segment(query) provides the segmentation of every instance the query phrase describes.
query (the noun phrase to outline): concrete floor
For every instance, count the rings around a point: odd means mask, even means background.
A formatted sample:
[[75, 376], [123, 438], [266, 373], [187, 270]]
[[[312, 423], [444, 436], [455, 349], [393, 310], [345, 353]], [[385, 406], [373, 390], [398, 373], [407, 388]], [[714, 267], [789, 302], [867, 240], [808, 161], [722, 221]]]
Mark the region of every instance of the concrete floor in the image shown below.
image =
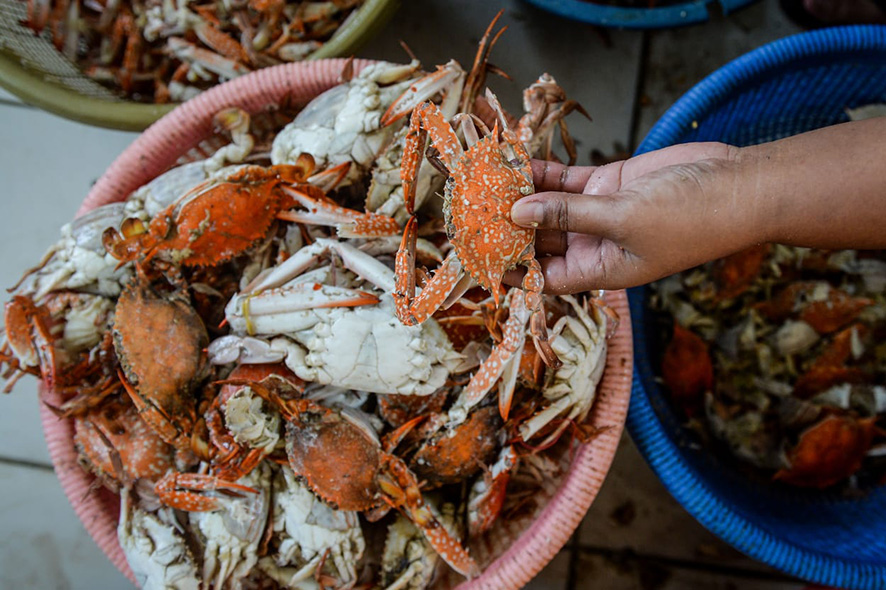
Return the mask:
[[[483, 30], [500, 6], [506, 11], [502, 22], [510, 27], [493, 53], [492, 61], [511, 75], [512, 81], [494, 80], [490, 83], [510, 110], [519, 111], [520, 91], [546, 70], [593, 115], [593, 123], [574, 117], [570, 124], [578, 145], [580, 165], [589, 163], [593, 150], [608, 154], [633, 149], [656, 120], [682, 93], [715, 69], [747, 51], [798, 30], [783, 18], [774, 0], [764, 0], [728, 17], [716, 13], [706, 25], [652, 33], [606, 30], [561, 19], [517, 0], [490, 2], [428, 0], [403, 3], [403, 7], [379, 37], [362, 50], [359, 56], [403, 61], [402, 39], [427, 66], [454, 58], [468, 64]], [[698, 525], [667, 493], [626, 436], [605, 485], [573, 540], [528, 587], [555, 590], [600, 588], [658, 590], [708, 589], [789, 590], [805, 586], [737, 553]], [[55, 479], [41, 433], [34, 379], [23, 379], [0, 406], [0, 588], [110, 589], [131, 587], [96, 548], [71, 510]], [[59, 226], [70, 220], [89, 187], [136, 134], [87, 127], [39, 111], [0, 90], [0, 169], [6, 210], [0, 218], [0, 285], [13, 285], [25, 269], [34, 265], [57, 236]]]

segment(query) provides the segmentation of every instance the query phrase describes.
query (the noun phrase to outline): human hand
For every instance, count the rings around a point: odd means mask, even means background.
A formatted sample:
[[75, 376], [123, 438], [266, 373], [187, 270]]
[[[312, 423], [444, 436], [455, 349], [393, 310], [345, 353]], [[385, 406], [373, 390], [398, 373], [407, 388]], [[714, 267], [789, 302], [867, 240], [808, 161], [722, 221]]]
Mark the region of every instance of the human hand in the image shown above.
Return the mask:
[[[554, 294], [572, 293], [593, 289], [619, 289], [646, 283], [733, 252], [759, 241], [753, 218], [753, 202], [749, 195], [738, 194], [738, 161], [741, 150], [721, 143], [696, 143], [678, 145], [599, 167], [569, 167], [551, 162], [532, 161], [537, 193], [521, 199], [512, 207], [512, 220], [519, 225], [536, 228], [536, 252], [545, 275], [545, 291]], [[519, 286], [522, 270], [506, 274], [505, 283]]]

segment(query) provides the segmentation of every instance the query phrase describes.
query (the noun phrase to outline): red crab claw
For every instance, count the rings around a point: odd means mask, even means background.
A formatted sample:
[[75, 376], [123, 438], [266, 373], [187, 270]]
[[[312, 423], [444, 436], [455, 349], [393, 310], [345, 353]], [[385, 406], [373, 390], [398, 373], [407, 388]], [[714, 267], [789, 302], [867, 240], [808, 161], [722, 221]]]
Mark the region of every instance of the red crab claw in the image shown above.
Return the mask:
[[370, 212], [361, 213], [357, 211], [339, 206], [324, 196], [308, 194], [306, 187], [292, 188], [283, 186], [283, 191], [305, 209], [284, 211], [278, 214], [278, 219], [299, 223], [336, 227], [339, 237], [377, 237], [394, 236], [399, 234], [400, 228], [396, 221], [390, 217]]
[[713, 367], [707, 344], [697, 335], [674, 322], [673, 336], [665, 351], [662, 361], [662, 377], [673, 398], [691, 415], [698, 407], [701, 402], [703, 394], [713, 388], [714, 378]]
[[191, 512], [201, 512], [217, 510], [221, 507], [218, 498], [202, 495], [189, 490], [208, 491], [220, 491], [229, 492], [241, 496], [245, 493], [259, 493], [256, 489], [225, 480], [217, 476], [212, 475], [169, 472], [155, 485], [155, 491], [162, 502], [166, 505], [174, 508]]
[[511, 474], [518, 464], [518, 455], [512, 446], [508, 446], [501, 450], [499, 458], [479, 482], [474, 484], [475, 496], [470, 500], [468, 508], [468, 524], [469, 536], [473, 537], [483, 534], [491, 528], [501, 511], [505, 501], [507, 487]]
[[[57, 381], [57, 365], [56, 352], [53, 344], [54, 340], [50, 326], [51, 319], [47, 310], [41, 306], [36, 305], [30, 298], [18, 294], [5, 305], [5, 330], [8, 344], [14, 357], [3, 360], [9, 364], [11, 368], [26, 371], [30, 368], [37, 368], [45, 385], [51, 388]], [[12, 381], [6, 390], [8, 393], [15, 381]]]
[[875, 417], [857, 420], [850, 416], [831, 415], [804, 431], [800, 436], [798, 443], [788, 452], [789, 467], [782, 469], [775, 474], [774, 478], [789, 484], [805, 487], [823, 488], [833, 485], [850, 476], [860, 468], [865, 455], [869, 449], [876, 430]]
[[306, 180], [307, 183], [316, 187], [325, 192], [333, 190], [347, 177], [352, 165], [352, 161], [347, 161], [309, 176]]

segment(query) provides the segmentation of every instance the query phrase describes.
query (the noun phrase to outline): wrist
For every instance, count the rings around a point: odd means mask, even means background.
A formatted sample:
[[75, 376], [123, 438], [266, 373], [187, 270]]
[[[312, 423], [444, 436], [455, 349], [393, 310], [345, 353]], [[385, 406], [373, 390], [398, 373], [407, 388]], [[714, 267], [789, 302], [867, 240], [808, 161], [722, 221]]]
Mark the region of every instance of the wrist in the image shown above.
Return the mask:
[[778, 159], [778, 154], [774, 153], [770, 145], [739, 147], [730, 146], [728, 159], [732, 169], [732, 200], [740, 211], [736, 217], [741, 226], [740, 234], [743, 238], [742, 248], [762, 243], [778, 241], [782, 217], [779, 213], [784, 207], [783, 198], [786, 193], [772, 188], [778, 186], [779, 181], [773, 178], [772, 162]]

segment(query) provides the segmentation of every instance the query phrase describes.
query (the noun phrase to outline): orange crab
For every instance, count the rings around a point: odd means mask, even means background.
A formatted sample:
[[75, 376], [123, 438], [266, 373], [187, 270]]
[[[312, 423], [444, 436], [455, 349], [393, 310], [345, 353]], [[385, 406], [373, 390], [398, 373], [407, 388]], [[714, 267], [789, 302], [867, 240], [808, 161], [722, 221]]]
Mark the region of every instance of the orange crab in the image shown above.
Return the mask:
[[664, 353], [661, 367], [662, 377], [674, 400], [691, 415], [700, 408], [705, 392], [713, 390], [714, 383], [714, 370], [707, 343], [695, 333], [674, 322], [673, 329], [673, 336]]
[[[449, 535], [424, 501], [417, 478], [402, 460], [391, 452], [417, 422], [411, 421], [393, 433], [382, 446], [371, 427], [362, 424], [336, 410], [325, 407], [309, 399], [283, 399], [261, 383], [248, 383], [254, 392], [275, 406], [286, 421], [286, 448], [290, 467], [316, 495], [338, 510], [369, 511], [387, 505], [401, 511], [416, 524], [434, 548], [451, 567], [466, 576], [479, 575], [479, 567], [457, 540]], [[228, 383], [241, 383], [236, 379]]]
[[501, 422], [495, 407], [487, 406], [471, 412], [466, 420], [451, 429], [442, 428], [433, 433], [416, 452], [409, 463], [411, 469], [426, 482], [428, 488], [464, 481], [484, 469], [494, 458], [496, 452], [500, 445]]
[[162, 502], [177, 509], [194, 512], [211, 511], [220, 508], [219, 499], [205, 494], [212, 491], [223, 490], [230, 494], [239, 494], [257, 491], [252, 488], [235, 483], [256, 468], [269, 452], [262, 448], [253, 448], [246, 444], [240, 444], [225, 426], [222, 411], [227, 402], [245, 385], [257, 383], [270, 397], [300, 395], [305, 384], [282, 364], [238, 365], [226, 381], [219, 382], [222, 386], [205, 415], [212, 449], [208, 452], [211, 463], [210, 473], [184, 473], [170, 470], [155, 485], [155, 491]]
[[117, 303], [112, 331], [114, 346], [122, 368], [120, 377], [140, 415], [164, 440], [183, 452], [192, 448], [191, 439], [196, 421], [196, 392], [199, 382], [208, 375], [207, 348], [209, 340], [205, 326], [191, 305], [178, 295], [163, 295], [156, 293], [143, 276], [138, 276], [124, 290]]
[[[199, 184], [155, 216], [147, 228], [137, 219], [126, 219], [120, 232], [110, 227], [103, 236], [106, 249], [123, 263], [139, 259], [146, 263], [162, 252], [167, 260], [186, 267], [214, 266], [241, 254], [269, 234], [275, 220], [304, 221], [321, 214], [332, 217], [339, 223], [349, 223], [354, 232], [364, 236], [389, 235], [399, 230], [394, 220], [381, 215], [356, 212], [342, 208], [329, 199], [320, 188], [307, 182], [315, 167], [314, 158], [308, 154], [302, 154], [294, 165], [279, 165], [267, 167], [255, 165], [242, 166], [221, 179], [211, 179]], [[307, 213], [300, 216], [286, 211], [298, 208], [307, 209]]]
[[79, 458], [106, 486], [115, 491], [121, 486], [131, 486], [137, 479], [144, 478], [150, 481], [157, 481], [168, 471], [174, 468], [174, 449], [157, 435], [139, 416], [133, 405], [121, 398], [121, 402], [111, 402], [100, 409], [74, 419], [74, 443], [77, 447]]
[[[433, 102], [425, 102], [413, 111], [405, 144], [401, 173], [407, 210], [412, 216], [407, 224], [396, 260], [397, 284], [394, 295], [398, 317], [404, 324], [413, 325], [423, 322], [436, 311], [463, 292], [466, 272], [482, 287], [493, 294], [495, 305], [499, 305], [501, 297], [501, 281], [505, 271], [524, 265], [527, 271], [522, 284], [524, 304], [530, 315], [529, 324], [535, 345], [547, 365], [556, 368], [560, 363], [549, 342], [542, 293], [544, 282], [541, 268], [535, 257], [534, 230], [518, 227], [510, 220], [510, 209], [516, 201], [534, 192], [529, 154], [514, 132], [510, 130], [497, 98], [487, 89], [487, 99], [499, 117], [491, 131], [470, 117], [455, 117], [465, 125], [468, 148], [464, 149], [454, 130]], [[425, 141], [429, 138], [448, 174], [444, 196], [445, 201], [446, 231], [453, 248], [419, 294], [415, 295], [415, 248], [417, 237], [417, 222], [414, 210], [417, 176], [423, 157]], [[502, 373], [485, 364], [474, 378], [484, 381], [479, 388], [488, 391]], [[517, 340], [507, 340], [501, 345], [514, 352], [521, 349], [523, 329], [512, 331]], [[482, 126], [485, 136], [478, 139], [476, 125]], [[501, 143], [499, 139], [499, 121], [501, 125]]]

